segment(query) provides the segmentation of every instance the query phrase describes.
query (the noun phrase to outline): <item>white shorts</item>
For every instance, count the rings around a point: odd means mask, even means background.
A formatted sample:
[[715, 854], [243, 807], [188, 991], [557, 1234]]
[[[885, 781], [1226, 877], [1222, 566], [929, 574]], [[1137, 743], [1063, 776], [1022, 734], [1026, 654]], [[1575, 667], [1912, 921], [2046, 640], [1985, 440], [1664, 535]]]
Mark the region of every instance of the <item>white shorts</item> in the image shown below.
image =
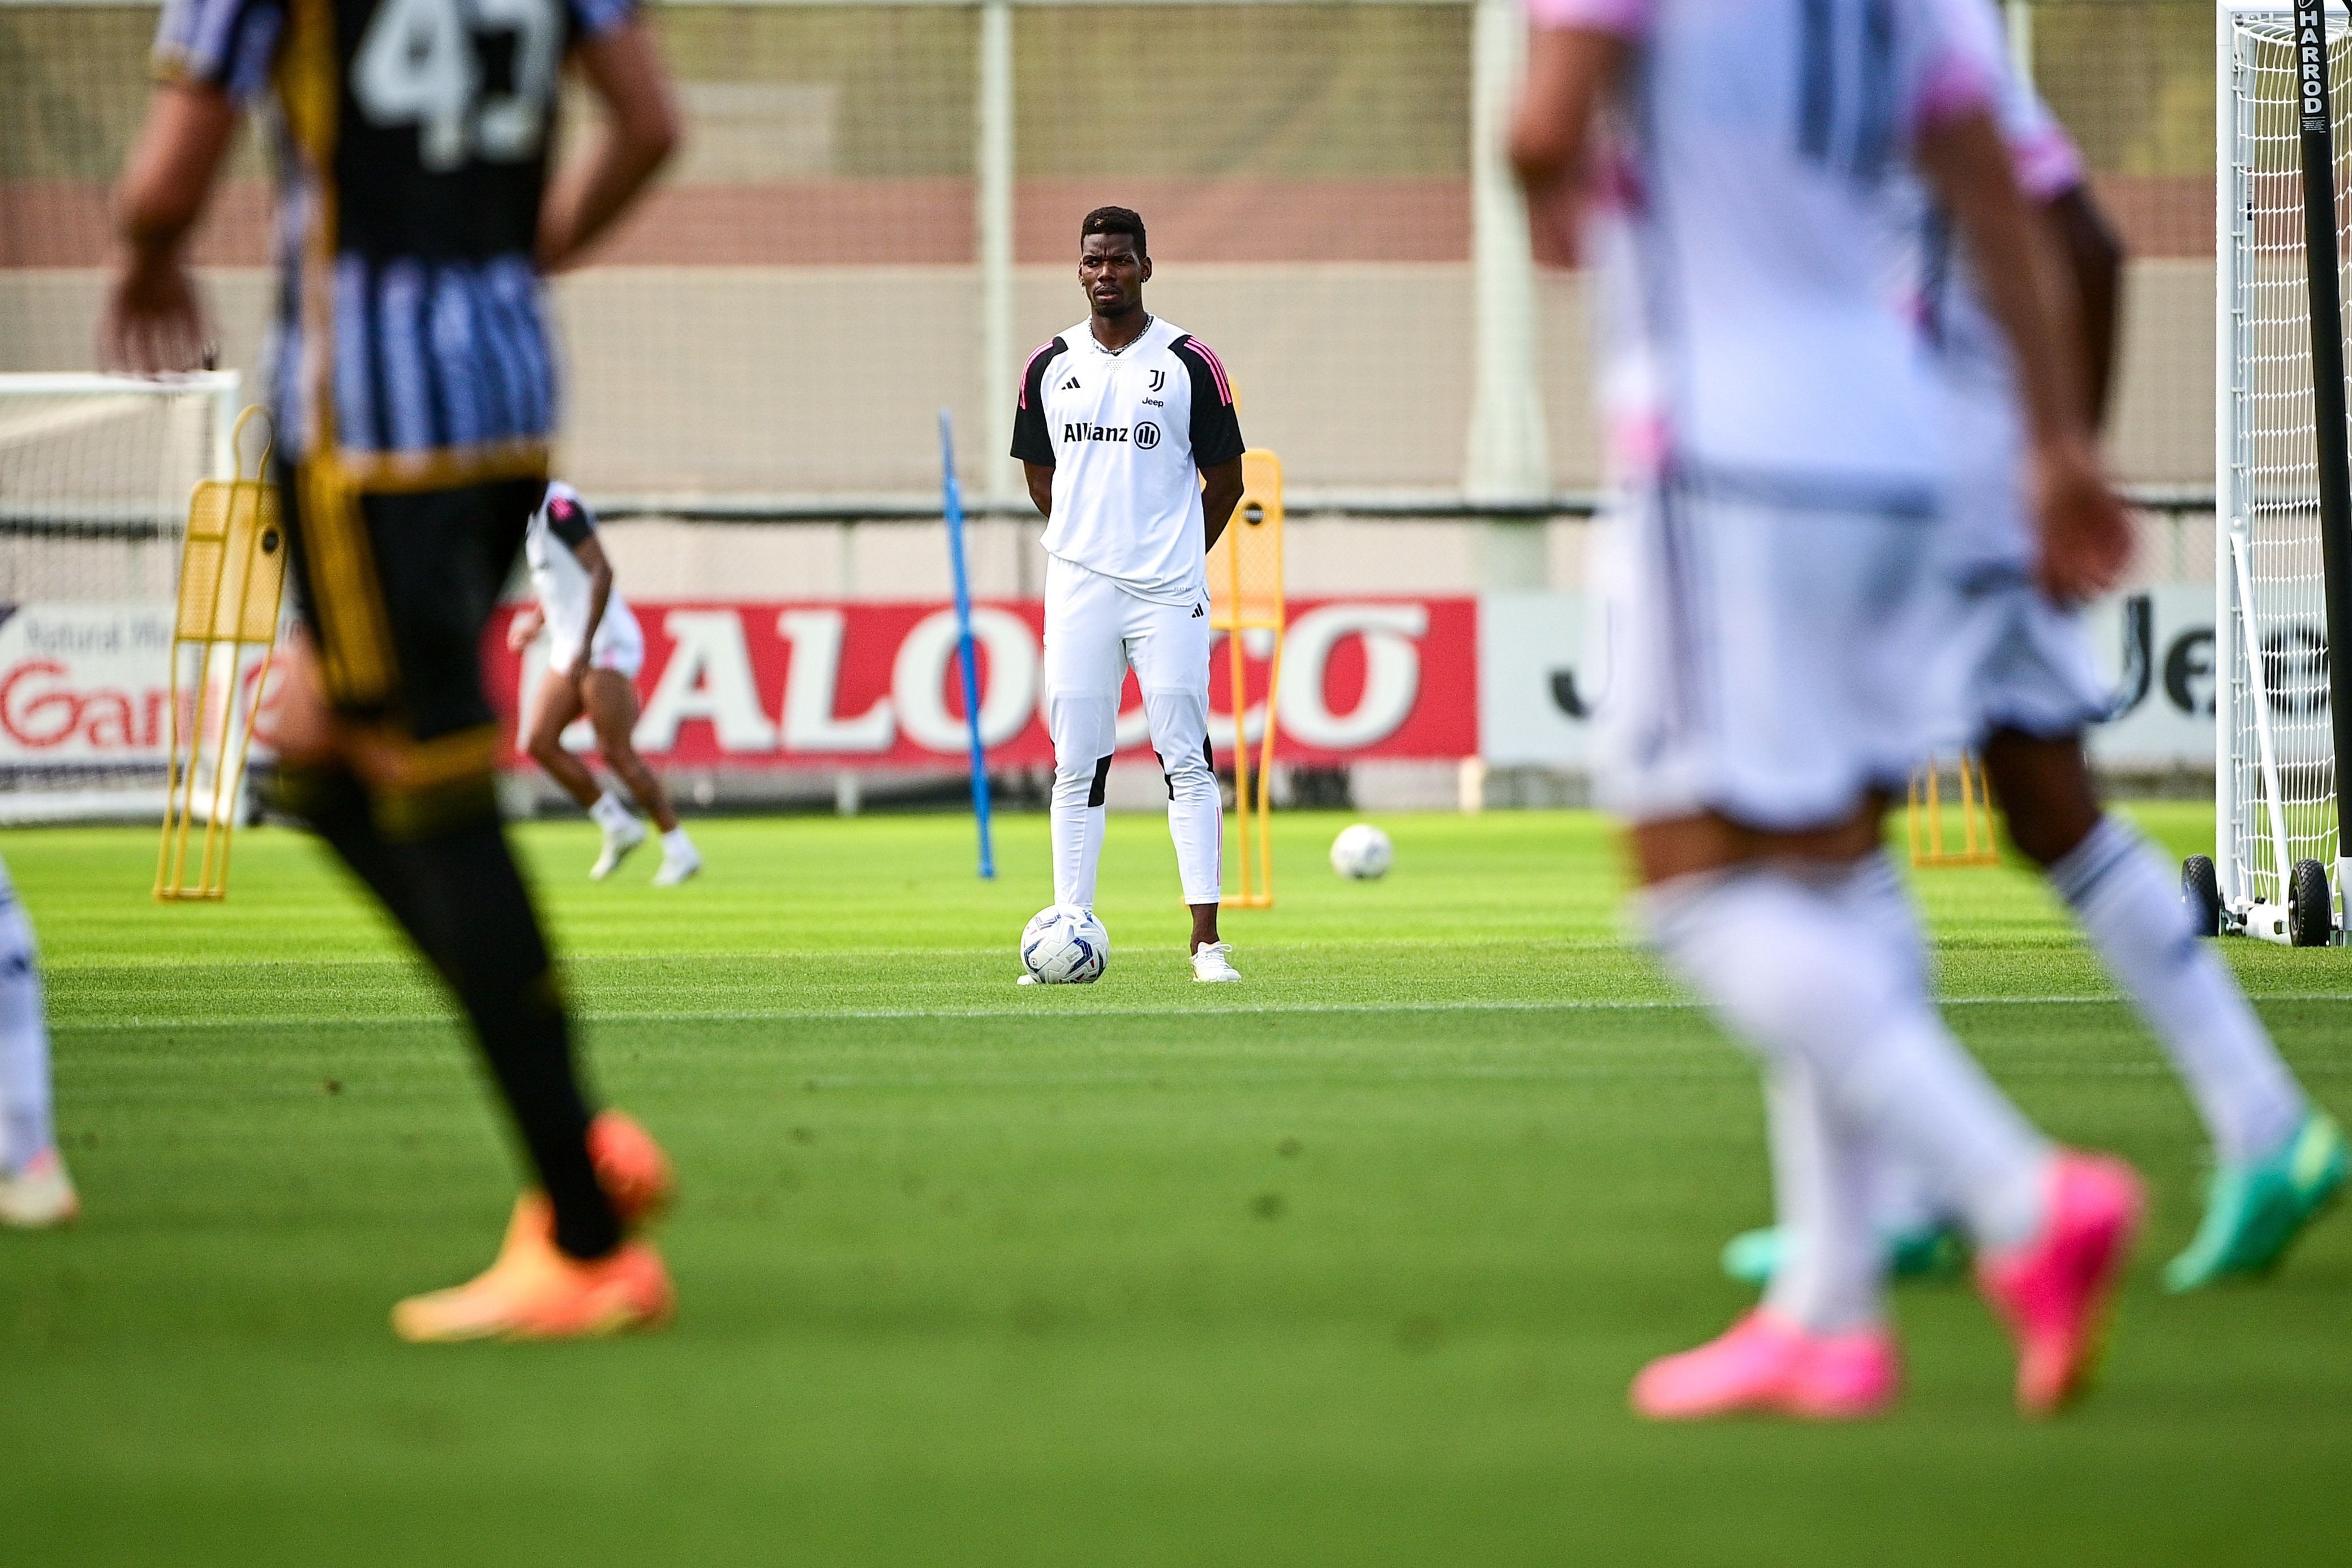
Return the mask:
[[1059, 763], [1102, 768], [1114, 749], [1117, 710], [1127, 671], [1134, 669], [1164, 769], [1208, 754], [1207, 709], [1210, 656], [1213, 642], [1205, 591], [1196, 601], [1174, 605], [1139, 598], [1115, 580], [1058, 557], [1049, 557], [1045, 586], [1042, 695]]
[[1931, 517], [1803, 508], [1660, 485], [1632, 496], [1603, 528], [1598, 568], [1604, 612], [1595, 618], [1594, 666], [1604, 685], [1596, 716], [1596, 793], [1604, 806], [1639, 823], [1713, 812], [1759, 831], [1796, 832], [1845, 821], [1873, 791], [1902, 789], [1926, 740], [1932, 705], [1925, 669], [1929, 615]]
[[1936, 742], [1945, 751], [1978, 745], [1995, 731], [2008, 729], [2045, 740], [2063, 739], [2104, 720], [2113, 712], [2117, 694], [2091, 649], [2080, 612], [2059, 608], [2040, 592], [2023, 565], [1982, 562], [1945, 575], [1937, 644], [1944, 670]]
[[[643, 667], [645, 653], [642, 631], [628, 605], [612, 599], [591, 643], [590, 667], [614, 672], [634, 681]], [[550, 630], [549, 669], [559, 674], [568, 673], [578, 650], [577, 640], [558, 637]]]

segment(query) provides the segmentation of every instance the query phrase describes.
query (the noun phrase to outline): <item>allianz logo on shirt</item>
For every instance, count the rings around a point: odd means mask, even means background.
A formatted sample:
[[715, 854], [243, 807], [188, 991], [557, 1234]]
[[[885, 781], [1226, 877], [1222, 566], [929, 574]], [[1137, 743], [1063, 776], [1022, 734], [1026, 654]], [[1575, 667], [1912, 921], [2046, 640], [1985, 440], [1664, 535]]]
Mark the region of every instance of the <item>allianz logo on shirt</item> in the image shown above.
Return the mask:
[[1097, 442], [1128, 443], [1131, 440], [1133, 444], [1144, 450], [1151, 450], [1159, 444], [1162, 434], [1157, 424], [1147, 421], [1131, 427], [1121, 425], [1089, 424], [1082, 423], [1066, 423], [1062, 437], [1063, 443]]

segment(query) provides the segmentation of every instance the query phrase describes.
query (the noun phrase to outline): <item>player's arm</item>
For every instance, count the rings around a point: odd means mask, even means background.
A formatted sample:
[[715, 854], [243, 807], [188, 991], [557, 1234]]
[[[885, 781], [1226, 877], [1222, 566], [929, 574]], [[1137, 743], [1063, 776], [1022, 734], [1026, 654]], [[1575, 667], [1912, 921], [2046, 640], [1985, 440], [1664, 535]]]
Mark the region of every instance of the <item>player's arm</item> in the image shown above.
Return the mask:
[[1580, 206], [1580, 185], [1589, 166], [1591, 132], [1597, 110], [1628, 54], [1627, 39], [1617, 32], [1578, 26], [1545, 26], [1539, 18], [1530, 32], [1527, 72], [1509, 134], [1509, 155], [1523, 188], [1541, 208], [1571, 214]]
[[1024, 477], [1030, 497], [1040, 514], [1049, 519], [1052, 515], [1055, 465], [1024, 460]]
[[576, 543], [568, 543], [572, 552], [589, 574], [590, 587], [587, 613], [581, 644], [571, 673], [576, 677], [586, 670], [597, 632], [607, 611], [614, 578], [610, 560], [593, 532]]
[[212, 335], [185, 258], [185, 242], [204, 212], [236, 127], [239, 106], [225, 90], [206, 82], [184, 79], [162, 84], [151, 97], [148, 113], [115, 193], [115, 226], [128, 252], [109, 292], [100, 328], [100, 360], [110, 369], [149, 374], [201, 369]]
[[2010, 155], [1991, 112], [1971, 106], [1943, 116], [1921, 128], [1917, 161], [1970, 253], [1986, 306], [2000, 326], [2011, 350], [2031, 444], [2031, 465], [2041, 531], [2040, 573], [2044, 590], [2062, 601], [2079, 601], [2116, 583], [2128, 562], [2131, 538], [2128, 518], [2107, 481], [2088, 421], [2071, 313], [2054, 279], [2039, 228], [2017, 187]]
[[534, 601], [519, 612], [508, 625], [507, 644], [510, 652], [520, 653], [534, 642], [545, 626], [544, 610]]
[[572, 265], [626, 213], [680, 142], [680, 123], [667, 72], [645, 22], [635, 16], [586, 41], [574, 52], [582, 69], [605, 112], [603, 131], [587, 157], [566, 170], [550, 191], [542, 208], [537, 256], [541, 270], [553, 273]]
[[1202, 498], [1205, 535], [1204, 549], [1213, 549], [1227, 526], [1244, 491], [1243, 458], [1236, 456], [1227, 461], [1202, 469]]
[[2125, 249], [2087, 187], [2077, 183], [2042, 204], [2038, 211], [2047, 239], [2071, 281], [2080, 355], [2081, 390], [2094, 430], [2103, 424], [2110, 399], [2119, 327]]

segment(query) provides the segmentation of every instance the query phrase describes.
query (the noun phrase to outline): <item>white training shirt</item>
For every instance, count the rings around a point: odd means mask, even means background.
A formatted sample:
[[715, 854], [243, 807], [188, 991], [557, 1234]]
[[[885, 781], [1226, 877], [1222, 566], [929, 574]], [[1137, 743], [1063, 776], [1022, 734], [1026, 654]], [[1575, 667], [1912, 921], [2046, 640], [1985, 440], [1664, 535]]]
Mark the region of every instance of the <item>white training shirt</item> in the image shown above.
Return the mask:
[[1168, 321], [1154, 319], [1135, 341], [1116, 354], [1100, 347], [1086, 321], [1056, 337], [1033, 353], [1021, 382], [1012, 456], [1054, 466], [1052, 514], [1042, 541], [1047, 553], [1110, 578], [1139, 598], [1167, 603], [1200, 602], [1206, 595], [1204, 523], [1199, 471], [1237, 459], [1244, 451], [1229, 377], [1214, 352]]
[[[573, 550], [594, 535], [594, 516], [575, 489], [561, 481], [550, 482], [541, 504], [530, 519], [524, 548], [527, 565], [552, 647], [558, 653], [575, 653], [581, 648], [591, 606], [592, 580]], [[605, 612], [598, 630], [600, 643], [625, 627], [635, 628], [635, 619], [615, 584], [608, 595]]]
[[2000, 45], [1979, 0], [1528, 0], [1533, 26], [1613, 33], [1630, 45], [1629, 73], [1615, 99], [1592, 234], [1605, 322], [1600, 391], [1618, 478], [1638, 484], [1664, 473], [1720, 494], [1801, 507], [1931, 515], [1945, 468], [1937, 385], [1919, 336], [1889, 295], [1899, 223], [1891, 205], [1921, 131], [1992, 101]]

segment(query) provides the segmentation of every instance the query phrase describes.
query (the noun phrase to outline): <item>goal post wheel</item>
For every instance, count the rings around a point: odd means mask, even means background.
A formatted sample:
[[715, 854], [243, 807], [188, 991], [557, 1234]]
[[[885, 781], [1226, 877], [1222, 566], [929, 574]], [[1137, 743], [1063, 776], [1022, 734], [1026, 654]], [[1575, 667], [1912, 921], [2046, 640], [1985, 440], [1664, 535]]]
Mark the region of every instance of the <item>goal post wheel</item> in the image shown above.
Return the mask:
[[2288, 902], [2290, 944], [2298, 947], [2324, 946], [2332, 944], [2335, 927], [2332, 895], [2324, 866], [2317, 861], [2307, 859], [2295, 862], [2291, 875]]
[[2221, 933], [2222, 907], [2215, 863], [2210, 857], [2200, 854], [2186, 858], [2181, 867], [2181, 901], [2189, 914], [2195, 935], [2203, 937], [2218, 936]]

